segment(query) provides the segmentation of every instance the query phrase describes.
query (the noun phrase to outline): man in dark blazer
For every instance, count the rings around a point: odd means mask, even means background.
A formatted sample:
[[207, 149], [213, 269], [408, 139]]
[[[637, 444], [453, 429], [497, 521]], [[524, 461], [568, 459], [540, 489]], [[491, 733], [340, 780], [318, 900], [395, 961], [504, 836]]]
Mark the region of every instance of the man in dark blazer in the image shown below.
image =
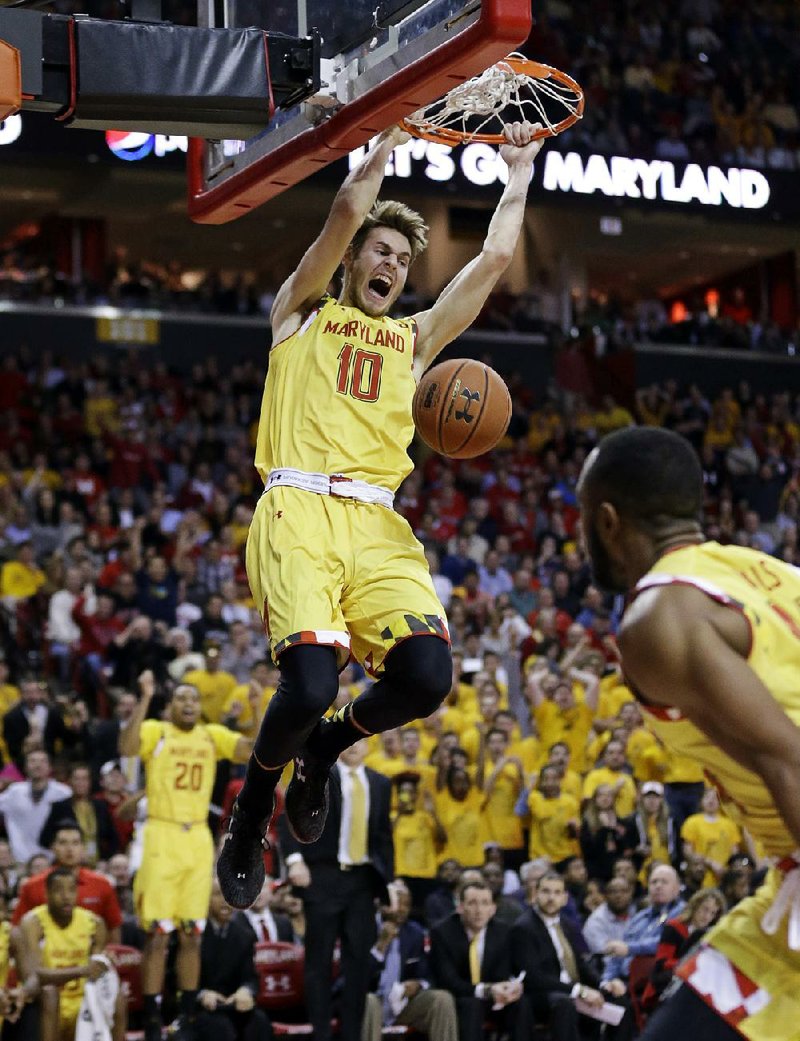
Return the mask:
[[[405, 883], [398, 880], [390, 885], [391, 906], [382, 908], [378, 937], [371, 951], [371, 981], [362, 1033], [362, 1041], [381, 1041], [383, 1027], [399, 1025], [422, 1031], [430, 1041], [458, 1041], [458, 1025], [453, 997], [448, 991], [432, 988], [427, 962], [425, 930], [416, 922], [409, 920], [412, 904], [411, 892]], [[395, 992], [401, 992], [403, 1007], [399, 1009], [391, 1002]]]
[[[578, 1041], [582, 1036], [599, 1034], [599, 1022], [578, 1012], [576, 1001], [581, 1000], [591, 1007], [600, 1008], [606, 999], [599, 988], [599, 978], [580, 952], [585, 948], [570, 919], [562, 914], [568, 895], [563, 877], [549, 870], [539, 881], [531, 904], [511, 929], [511, 958], [514, 972], [525, 972], [524, 986], [536, 1022], [547, 1026], [552, 1041]], [[611, 1035], [619, 1041], [628, 1034], [625, 1022]]]
[[196, 1019], [193, 1025], [197, 1041], [272, 1041], [273, 1033], [271, 1024], [265, 1012], [255, 1007], [255, 999], [258, 992], [258, 981], [253, 960], [255, 939], [248, 923], [232, 918], [232, 910], [223, 899], [218, 882], [214, 879], [209, 906], [209, 915], [201, 943], [201, 967]]
[[460, 889], [457, 911], [431, 930], [430, 964], [436, 986], [449, 991], [454, 997], [457, 1011], [460, 1041], [482, 1041], [484, 1024], [487, 1019], [496, 1022], [510, 1037], [511, 1041], [530, 1041], [532, 1021], [528, 1002], [521, 981], [512, 978], [510, 951], [510, 928], [494, 920], [495, 906], [493, 894], [484, 879], [467, 880]]
[[306, 1005], [316, 1041], [329, 1041], [331, 1034], [331, 975], [336, 939], [341, 941], [341, 974], [343, 978], [340, 1011], [342, 1041], [359, 1041], [370, 977], [370, 952], [377, 934], [375, 901], [388, 902], [387, 884], [392, 880], [394, 855], [390, 817], [391, 784], [388, 779], [362, 765], [367, 749], [366, 741], [360, 741], [342, 753], [330, 776], [329, 813], [323, 832], [317, 842], [301, 845], [290, 835], [284, 815], [278, 825], [290, 883], [302, 889], [306, 920], [305, 993]]
[[81, 824], [89, 864], [93, 866], [100, 860], [107, 860], [119, 850], [119, 836], [107, 802], [91, 795], [91, 777], [89, 767], [79, 763], [70, 770], [69, 784], [74, 794], [70, 798], [53, 803], [39, 837], [40, 846], [50, 848], [58, 825], [65, 820], [76, 820]]
[[237, 912], [234, 916], [234, 920], [244, 922], [253, 933], [256, 942], [293, 942], [294, 934], [291, 922], [287, 915], [277, 911], [273, 911], [272, 907], [274, 880], [267, 874], [261, 893], [251, 908]]

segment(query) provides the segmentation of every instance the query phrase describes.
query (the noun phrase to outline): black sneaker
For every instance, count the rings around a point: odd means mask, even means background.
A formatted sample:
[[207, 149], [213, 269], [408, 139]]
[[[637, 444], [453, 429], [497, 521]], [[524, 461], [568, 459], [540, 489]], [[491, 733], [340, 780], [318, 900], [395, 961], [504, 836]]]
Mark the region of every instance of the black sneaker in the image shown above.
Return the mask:
[[328, 812], [328, 779], [332, 764], [311, 754], [307, 749], [303, 749], [294, 759], [294, 772], [285, 794], [285, 809], [288, 827], [291, 833], [298, 842], [306, 844], [318, 840], [324, 828]]
[[[223, 897], [229, 905], [237, 909], [244, 910], [251, 907], [261, 892], [266, 876], [262, 854], [270, 847], [265, 835], [272, 816], [260, 822], [254, 822], [239, 808], [237, 800], [233, 806], [229, 820], [227, 833], [223, 841], [217, 862], [217, 874]], [[274, 814], [275, 803], [274, 797], [272, 805]]]

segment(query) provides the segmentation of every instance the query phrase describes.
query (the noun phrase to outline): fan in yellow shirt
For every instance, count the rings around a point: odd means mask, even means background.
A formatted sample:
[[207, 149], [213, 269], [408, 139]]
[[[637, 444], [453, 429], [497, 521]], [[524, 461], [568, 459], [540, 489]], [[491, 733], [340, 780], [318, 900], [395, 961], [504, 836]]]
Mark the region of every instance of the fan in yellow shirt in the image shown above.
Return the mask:
[[157, 997], [163, 989], [169, 934], [178, 928], [177, 983], [183, 994], [181, 1015], [192, 1016], [199, 979], [199, 946], [211, 891], [214, 847], [207, 819], [218, 759], [246, 762], [253, 742], [220, 724], [202, 724], [200, 695], [195, 687], [184, 683], [175, 688], [170, 701], [167, 720], [145, 719], [156, 687], [151, 671], [140, 676], [141, 697], [126, 727], [120, 732], [119, 749], [121, 756], [140, 756], [146, 771], [147, 819], [145, 823], [141, 866], [135, 877], [134, 893], [139, 921], [147, 933], [142, 966], [145, 1023], [152, 1032], [161, 1021]]
[[[534, 722], [541, 741], [546, 748], [562, 740], [569, 746], [573, 767], [580, 772], [585, 768], [586, 747], [596, 710], [599, 685], [597, 677], [590, 673], [571, 669], [568, 677], [557, 677], [550, 673], [544, 674], [536, 670], [529, 672], [526, 684], [526, 695], [531, 705]], [[584, 684], [584, 698], [578, 702], [572, 685], [575, 678]]]
[[268, 660], [261, 660], [254, 663], [250, 670], [249, 682], [235, 685], [226, 697], [221, 712], [220, 722], [249, 738], [254, 738], [259, 723], [270, 701], [277, 689], [276, 670]]
[[220, 648], [213, 644], [205, 648], [205, 669], [191, 670], [184, 674], [182, 682], [196, 688], [200, 695], [203, 720], [207, 722], [218, 723], [222, 718], [225, 704], [229, 696], [237, 685], [236, 677], [220, 668]]
[[537, 786], [528, 795], [528, 808], [530, 816], [529, 857], [532, 861], [540, 857], [548, 857], [553, 864], [580, 853], [577, 837], [580, 818], [580, 808], [576, 798], [562, 792], [559, 771], [555, 765], [545, 765], [540, 772]]
[[479, 757], [477, 781], [484, 794], [482, 814], [487, 841], [495, 842], [503, 851], [506, 867], [516, 870], [524, 860], [524, 844], [522, 824], [515, 812], [516, 803], [525, 783], [522, 764], [517, 757], [510, 755], [508, 735], [498, 728], [493, 728], [486, 734], [485, 747]]
[[589, 771], [584, 780], [582, 794], [584, 800], [589, 799], [600, 785], [608, 785], [615, 793], [615, 811], [619, 817], [628, 817], [634, 812], [637, 796], [637, 789], [632, 777], [626, 770], [625, 747], [621, 741], [611, 740], [606, 746], [603, 757], [603, 765]]
[[415, 774], [400, 773], [395, 779], [397, 810], [393, 819], [393, 834], [395, 857], [394, 869], [396, 877], [402, 877], [410, 890], [414, 907], [421, 910], [427, 897], [437, 886], [438, 851], [444, 847], [446, 839], [444, 830], [437, 817], [433, 798], [428, 791], [420, 793], [419, 780]]
[[690, 816], [683, 824], [680, 833], [683, 843], [684, 856], [694, 852], [703, 857], [706, 863], [707, 871], [703, 882], [704, 886], [715, 886], [726, 869], [728, 860], [733, 854], [744, 850], [741, 828], [720, 812], [719, 797], [714, 789], [706, 788], [701, 803], [701, 812]]
[[33, 545], [29, 542], [22, 542], [16, 548], [16, 559], [3, 564], [0, 573], [0, 597], [17, 600], [29, 598], [37, 593], [44, 584], [46, 579], [41, 569], [36, 566]]
[[479, 789], [473, 785], [466, 769], [454, 766], [449, 769], [446, 787], [435, 795], [436, 814], [445, 832], [446, 840], [444, 848], [439, 852], [439, 863], [449, 859], [456, 860], [464, 866], [480, 868], [484, 861], [485, 832], [481, 814], [483, 796]]

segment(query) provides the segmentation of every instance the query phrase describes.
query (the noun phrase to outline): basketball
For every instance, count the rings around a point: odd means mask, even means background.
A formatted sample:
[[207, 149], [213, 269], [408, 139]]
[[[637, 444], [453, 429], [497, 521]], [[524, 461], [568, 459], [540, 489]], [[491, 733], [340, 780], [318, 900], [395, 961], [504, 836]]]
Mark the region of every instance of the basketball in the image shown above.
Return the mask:
[[416, 390], [413, 403], [413, 418], [420, 437], [438, 453], [453, 458], [473, 458], [491, 450], [505, 434], [511, 417], [512, 408], [510, 395], [504, 382], [494, 370], [481, 362], [471, 359], [454, 359], [438, 364], [425, 373]]

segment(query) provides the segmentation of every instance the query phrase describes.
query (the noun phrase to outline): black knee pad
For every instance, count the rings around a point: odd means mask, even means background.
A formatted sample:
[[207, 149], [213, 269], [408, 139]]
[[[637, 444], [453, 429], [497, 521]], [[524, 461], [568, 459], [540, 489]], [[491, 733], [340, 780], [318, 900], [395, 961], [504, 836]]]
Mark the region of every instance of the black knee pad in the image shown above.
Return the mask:
[[290, 713], [300, 728], [315, 723], [328, 709], [336, 698], [338, 691], [338, 671], [335, 650], [331, 647], [307, 644], [288, 648], [279, 657], [280, 683], [272, 702], [280, 699], [281, 708]]
[[385, 661], [385, 677], [394, 687], [402, 689], [404, 700], [413, 711], [413, 718], [425, 718], [436, 710], [450, 691], [452, 683], [452, 661], [449, 643], [439, 637], [419, 635], [408, 639], [394, 647], [387, 655]]

